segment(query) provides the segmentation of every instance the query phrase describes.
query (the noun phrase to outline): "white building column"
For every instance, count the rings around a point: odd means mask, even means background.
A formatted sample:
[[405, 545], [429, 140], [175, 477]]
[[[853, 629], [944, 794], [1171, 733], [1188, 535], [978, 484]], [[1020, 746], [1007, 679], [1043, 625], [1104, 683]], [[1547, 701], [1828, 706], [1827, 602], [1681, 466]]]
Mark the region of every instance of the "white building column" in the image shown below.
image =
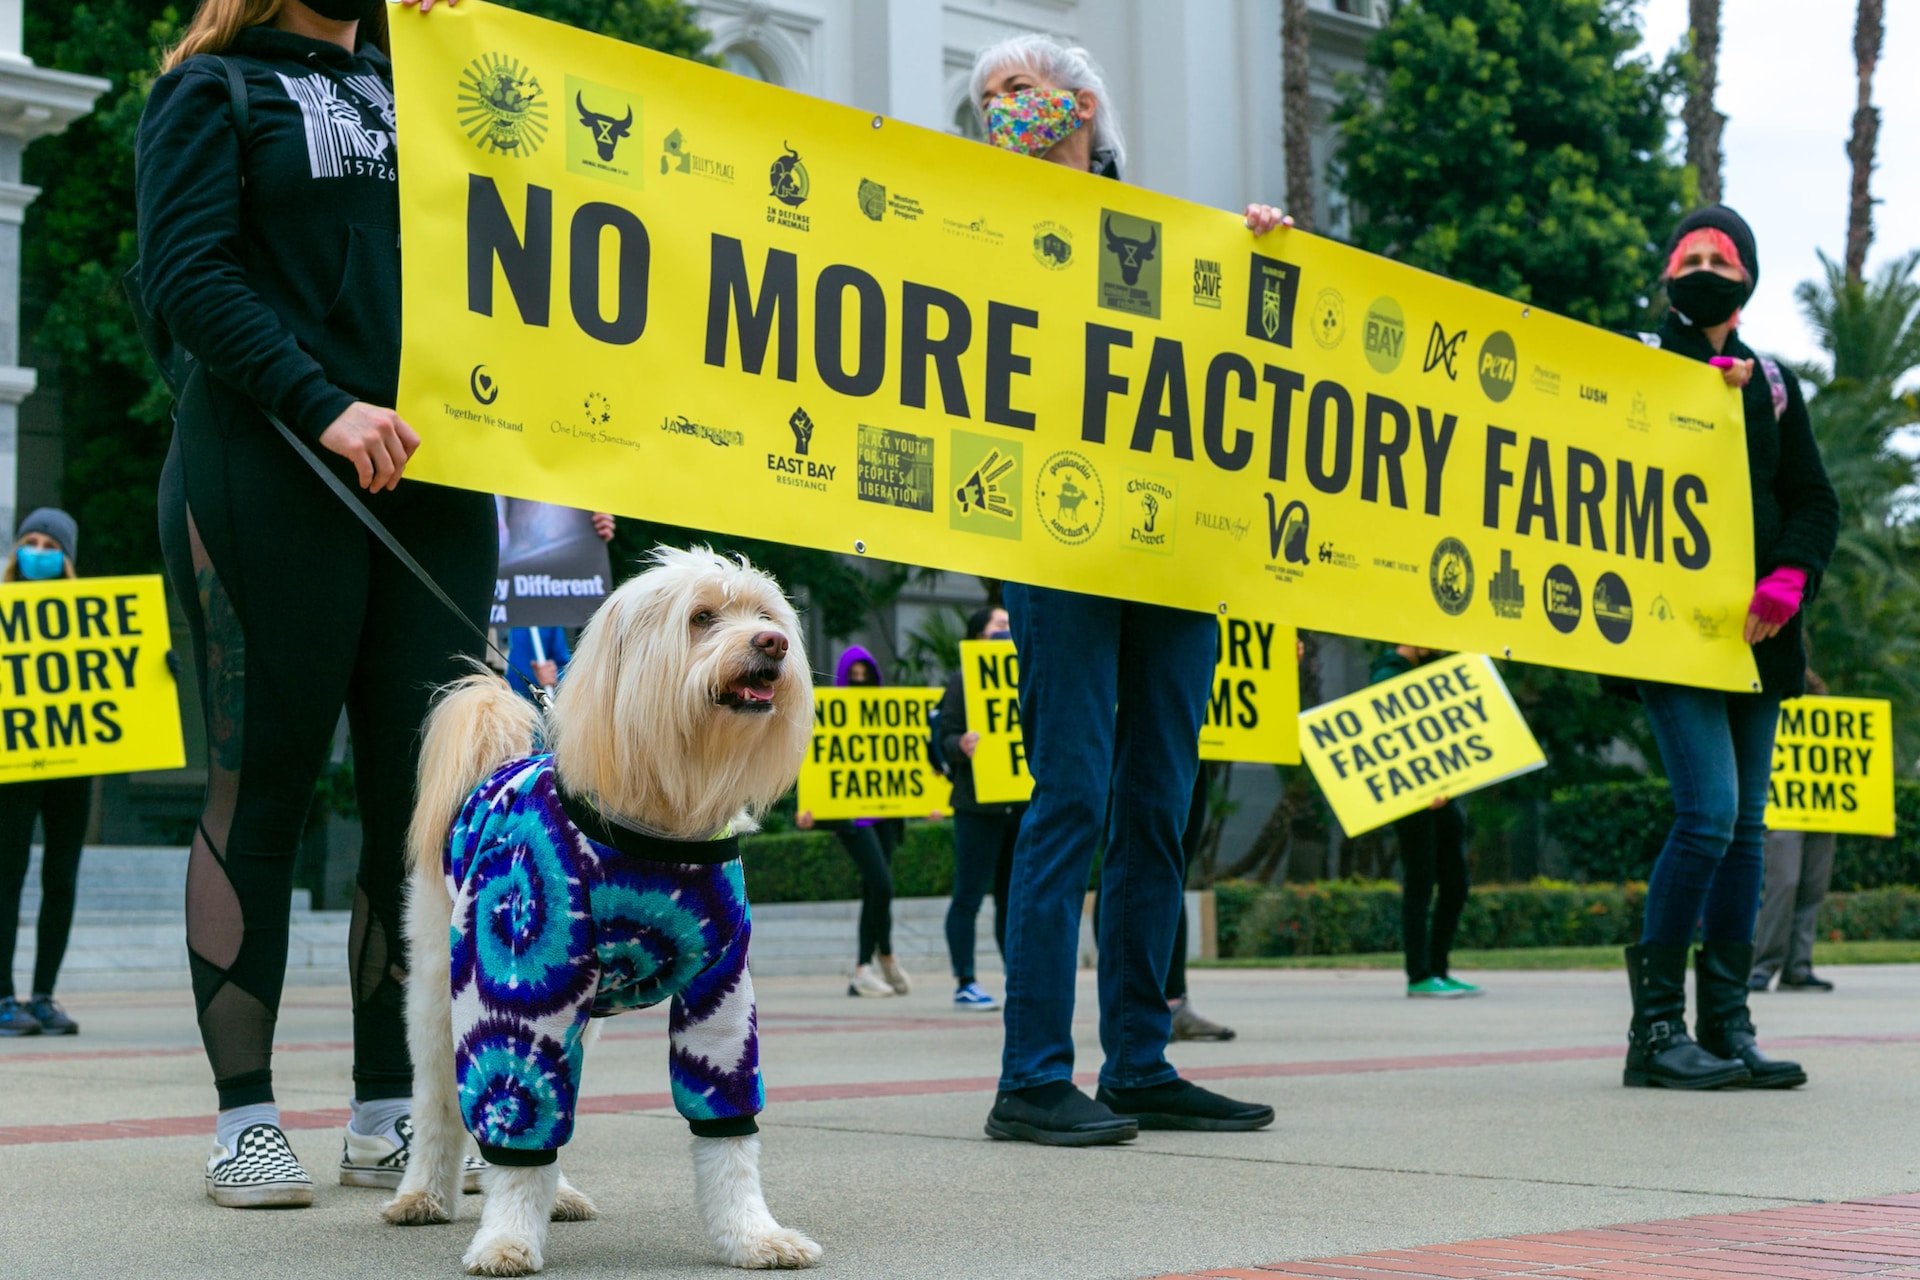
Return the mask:
[[944, 105], [945, 64], [942, 44], [943, 6], [930, 0], [854, 0], [852, 17], [854, 94], [853, 106], [942, 132], [948, 127]]

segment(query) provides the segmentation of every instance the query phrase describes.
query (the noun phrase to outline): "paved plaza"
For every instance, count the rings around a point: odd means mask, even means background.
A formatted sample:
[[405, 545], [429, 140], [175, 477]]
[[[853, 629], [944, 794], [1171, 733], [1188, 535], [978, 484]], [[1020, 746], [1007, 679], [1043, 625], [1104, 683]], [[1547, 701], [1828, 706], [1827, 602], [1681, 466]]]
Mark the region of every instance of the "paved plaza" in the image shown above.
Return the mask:
[[[1769, 1047], [1806, 1063], [1813, 1083], [1794, 1093], [1624, 1091], [1618, 1076], [1628, 1009], [1623, 975], [1593, 972], [1472, 974], [1486, 1000], [1409, 1002], [1393, 972], [1195, 970], [1199, 1007], [1241, 1031], [1233, 1043], [1174, 1046], [1183, 1073], [1278, 1108], [1279, 1121], [1261, 1134], [1146, 1134], [1129, 1146], [1069, 1152], [983, 1138], [999, 1048], [998, 1016], [955, 1012], [936, 974], [905, 1000], [853, 1001], [833, 978], [770, 978], [759, 983], [770, 1107], [763, 1119], [768, 1197], [777, 1215], [824, 1245], [823, 1277], [1139, 1278], [1210, 1273], [1326, 1277], [1552, 1275], [1613, 1277], [1920, 1275], [1920, 966], [1834, 968], [1835, 994], [1756, 996], [1755, 1013]], [[276, 1076], [290, 1138], [320, 1185], [313, 1209], [267, 1213], [218, 1209], [203, 1197], [199, 1169], [209, 1147], [211, 1090], [186, 990], [80, 992], [69, 1000], [81, 1037], [0, 1042], [0, 1167], [8, 1275], [43, 1277], [454, 1277], [478, 1204], [454, 1227], [393, 1229], [376, 1217], [383, 1194], [334, 1183], [349, 1078], [345, 989], [290, 988], [281, 1016]], [[585, 1115], [562, 1163], [604, 1211], [600, 1221], [554, 1226], [546, 1273], [561, 1277], [718, 1277], [693, 1215], [684, 1126], [667, 1102], [665, 1016], [649, 1012], [617, 1018], [587, 1062]], [[1097, 1066], [1090, 974], [1082, 974], [1081, 1064]]]

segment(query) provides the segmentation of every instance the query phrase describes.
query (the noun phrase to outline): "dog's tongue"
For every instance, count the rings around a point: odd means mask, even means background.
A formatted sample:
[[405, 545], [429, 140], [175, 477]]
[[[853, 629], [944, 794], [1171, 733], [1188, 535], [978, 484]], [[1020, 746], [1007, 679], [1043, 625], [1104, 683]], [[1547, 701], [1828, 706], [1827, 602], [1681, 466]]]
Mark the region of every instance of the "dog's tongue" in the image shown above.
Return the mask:
[[736, 686], [736, 692], [745, 700], [757, 703], [771, 703], [774, 699], [774, 691], [769, 687], [764, 687], [743, 683]]

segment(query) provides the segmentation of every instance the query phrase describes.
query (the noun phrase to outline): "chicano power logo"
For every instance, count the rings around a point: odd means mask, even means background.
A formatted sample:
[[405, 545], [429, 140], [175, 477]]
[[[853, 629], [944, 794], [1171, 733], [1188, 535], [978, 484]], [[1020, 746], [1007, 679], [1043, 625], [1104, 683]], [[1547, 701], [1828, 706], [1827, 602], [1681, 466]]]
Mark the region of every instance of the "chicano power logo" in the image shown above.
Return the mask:
[[489, 53], [473, 61], [461, 74], [457, 103], [457, 117], [461, 128], [480, 150], [503, 156], [528, 157], [539, 149], [549, 130], [547, 104], [543, 87], [533, 71], [508, 54]]

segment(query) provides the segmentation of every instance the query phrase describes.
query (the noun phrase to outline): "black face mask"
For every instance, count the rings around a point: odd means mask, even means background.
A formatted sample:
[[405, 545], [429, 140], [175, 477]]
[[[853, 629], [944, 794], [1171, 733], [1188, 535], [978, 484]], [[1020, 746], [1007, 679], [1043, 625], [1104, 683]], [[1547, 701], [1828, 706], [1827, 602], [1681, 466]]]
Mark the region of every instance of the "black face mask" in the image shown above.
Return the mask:
[[338, 22], [363, 21], [371, 19], [380, 9], [385, 0], [301, 0], [306, 6], [322, 17]]
[[1711, 327], [1727, 322], [1747, 299], [1748, 288], [1744, 281], [1725, 277], [1708, 270], [1696, 270], [1670, 280], [1667, 286], [1668, 297], [1674, 309], [1697, 327]]

